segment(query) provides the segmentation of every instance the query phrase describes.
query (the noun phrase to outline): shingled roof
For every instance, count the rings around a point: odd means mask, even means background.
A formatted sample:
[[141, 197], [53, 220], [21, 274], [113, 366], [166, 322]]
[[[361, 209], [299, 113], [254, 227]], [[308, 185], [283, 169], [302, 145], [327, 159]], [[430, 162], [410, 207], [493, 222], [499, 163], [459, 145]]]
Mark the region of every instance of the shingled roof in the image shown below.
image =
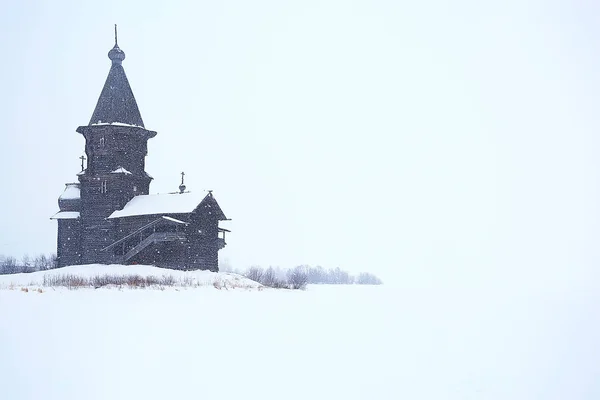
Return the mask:
[[125, 53], [118, 47], [115, 36], [115, 46], [109, 51], [108, 56], [112, 63], [107, 79], [99, 98], [91, 119], [89, 125], [119, 123], [144, 127], [144, 125], [133, 93], [122, 65], [122, 62], [125, 58]]

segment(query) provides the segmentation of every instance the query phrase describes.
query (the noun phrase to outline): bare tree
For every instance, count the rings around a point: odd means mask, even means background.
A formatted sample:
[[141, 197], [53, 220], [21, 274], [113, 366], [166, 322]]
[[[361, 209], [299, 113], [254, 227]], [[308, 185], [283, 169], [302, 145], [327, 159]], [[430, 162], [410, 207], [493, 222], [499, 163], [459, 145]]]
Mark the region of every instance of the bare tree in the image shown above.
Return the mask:
[[326, 276], [327, 274], [324, 268], [320, 266], [316, 266], [318, 267], [313, 267], [309, 268], [308, 273], [308, 283], [313, 284], [327, 283], [326, 282]]
[[366, 285], [381, 285], [382, 281], [376, 276], [370, 273], [365, 272], [361, 273], [360, 273], [356, 281], [357, 284]]
[[2, 269], [4, 274], [14, 274], [19, 272], [19, 267], [18, 267], [16, 259], [13, 257], [6, 257], [2, 263]]
[[269, 267], [263, 274], [260, 283], [266, 286], [272, 287], [276, 281], [277, 277], [273, 268]]
[[383, 282], [377, 277], [370, 273], [362, 273], [357, 277], [339, 268], [325, 270], [322, 266], [312, 267], [303, 265], [290, 270], [281, 269], [280, 267], [270, 267], [265, 270], [256, 266], [249, 268], [243, 275], [248, 278], [258, 282], [267, 287], [280, 288], [290, 288], [294, 289], [303, 288], [308, 284], [360, 284], [379, 285]]
[[244, 275], [245, 277], [249, 279], [257, 282], [261, 282], [264, 272], [262, 268], [258, 267], [252, 267], [248, 269]]
[[57, 254], [53, 253], [52, 253], [49, 258], [49, 263], [50, 267], [49, 268], [53, 269], [58, 268], [58, 261]]
[[308, 282], [308, 268], [304, 266], [298, 266], [292, 270], [288, 271], [288, 283], [291, 289], [305, 289]]
[[41, 255], [36, 256], [33, 261], [34, 270], [39, 271], [45, 270], [46, 259], [45, 255], [41, 254]]
[[34, 272], [34, 268], [30, 258], [29, 255], [25, 254], [22, 258], [21, 261], [23, 272], [28, 272], [26, 273], [33, 272]]

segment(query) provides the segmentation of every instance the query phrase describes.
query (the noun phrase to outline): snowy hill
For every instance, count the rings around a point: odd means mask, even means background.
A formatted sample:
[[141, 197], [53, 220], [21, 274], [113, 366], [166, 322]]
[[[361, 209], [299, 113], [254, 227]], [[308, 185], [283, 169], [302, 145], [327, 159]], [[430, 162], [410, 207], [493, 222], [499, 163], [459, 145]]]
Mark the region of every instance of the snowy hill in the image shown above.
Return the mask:
[[260, 289], [262, 285], [237, 274], [229, 273], [217, 273], [203, 270], [189, 271], [174, 270], [145, 265], [112, 265], [93, 264], [85, 265], [71, 266], [44, 271], [7, 275], [0, 275], [0, 289], [28, 288], [33, 289], [48, 287], [88, 288], [111, 287], [147, 287], [151, 288], [180, 287], [188, 287], [193, 288], [202, 287], [222, 289]]

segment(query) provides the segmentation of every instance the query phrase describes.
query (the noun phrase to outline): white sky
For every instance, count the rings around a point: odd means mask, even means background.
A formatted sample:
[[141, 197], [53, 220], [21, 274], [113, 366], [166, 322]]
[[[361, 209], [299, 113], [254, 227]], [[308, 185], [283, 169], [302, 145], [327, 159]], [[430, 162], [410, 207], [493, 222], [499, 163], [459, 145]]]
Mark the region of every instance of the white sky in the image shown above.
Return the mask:
[[0, 254], [20, 255], [55, 251], [56, 224], [48, 218], [57, 211], [57, 198], [78, 171], [84, 141], [74, 129], [88, 123], [111, 65], [106, 54], [113, 44], [113, 23], [119, 24], [119, 44], [128, 56], [123, 63], [147, 128], [159, 132], [150, 142], [146, 170], [155, 178], [150, 193], [176, 191], [181, 170], [191, 191], [212, 189], [230, 221], [228, 247], [220, 253], [234, 267], [307, 264], [375, 272], [385, 280], [452, 279], [465, 282], [509, 276], [589, 279], [599, 262], [599, 177], [600, 5], [594, 1], [475, 1], [279, 1], [163, 2], [110, 0], [86, 5], [81, 2], [12, 2], [0, 16], [2, 75], [0, 154], [1, 219]]

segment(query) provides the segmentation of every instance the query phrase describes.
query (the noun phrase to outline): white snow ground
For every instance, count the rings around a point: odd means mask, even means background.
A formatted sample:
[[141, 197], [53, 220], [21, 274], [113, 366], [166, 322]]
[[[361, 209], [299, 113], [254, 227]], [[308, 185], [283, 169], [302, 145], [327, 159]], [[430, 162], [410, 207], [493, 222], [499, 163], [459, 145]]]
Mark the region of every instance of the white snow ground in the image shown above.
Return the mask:
[[[43, 287], [44, 277], [69, 276], [76, 276], [89, 279], [99, 276], [122, 276], [135, 275], [143, 277], [153, 276], [159, 278], [166, 276], [173, 277], [177, 286], [208, 287], [214, 288], [214, 283], [223, 288], [233, 288], [256, 289], [262, 285], [234, 273], [216, 273], [208, 271], [184, 271], [167, 269], [144, 265], [113, 265], [91, 264], [87, 265], [71, 266], [45, 271], [7, 275], [0, 275], [0, 289], [19, 289], [25, 287], [32, 289], [52, 290]], [[53, 291], [68, 289], [57, 287]]]
[[48, 290], [43, 292], [0, 289], [0, 399], [312, 399], [505, 399], [600, 399], [600, 365], [598, 307], [599, 294], [591, 285], [542, 287], [522, 290], [493, 287], [413, 286], [406, 282], [403, 286], [311, 286], [305, 291], [263, 290], [217, 290], [213, 288], [170, 290]]

